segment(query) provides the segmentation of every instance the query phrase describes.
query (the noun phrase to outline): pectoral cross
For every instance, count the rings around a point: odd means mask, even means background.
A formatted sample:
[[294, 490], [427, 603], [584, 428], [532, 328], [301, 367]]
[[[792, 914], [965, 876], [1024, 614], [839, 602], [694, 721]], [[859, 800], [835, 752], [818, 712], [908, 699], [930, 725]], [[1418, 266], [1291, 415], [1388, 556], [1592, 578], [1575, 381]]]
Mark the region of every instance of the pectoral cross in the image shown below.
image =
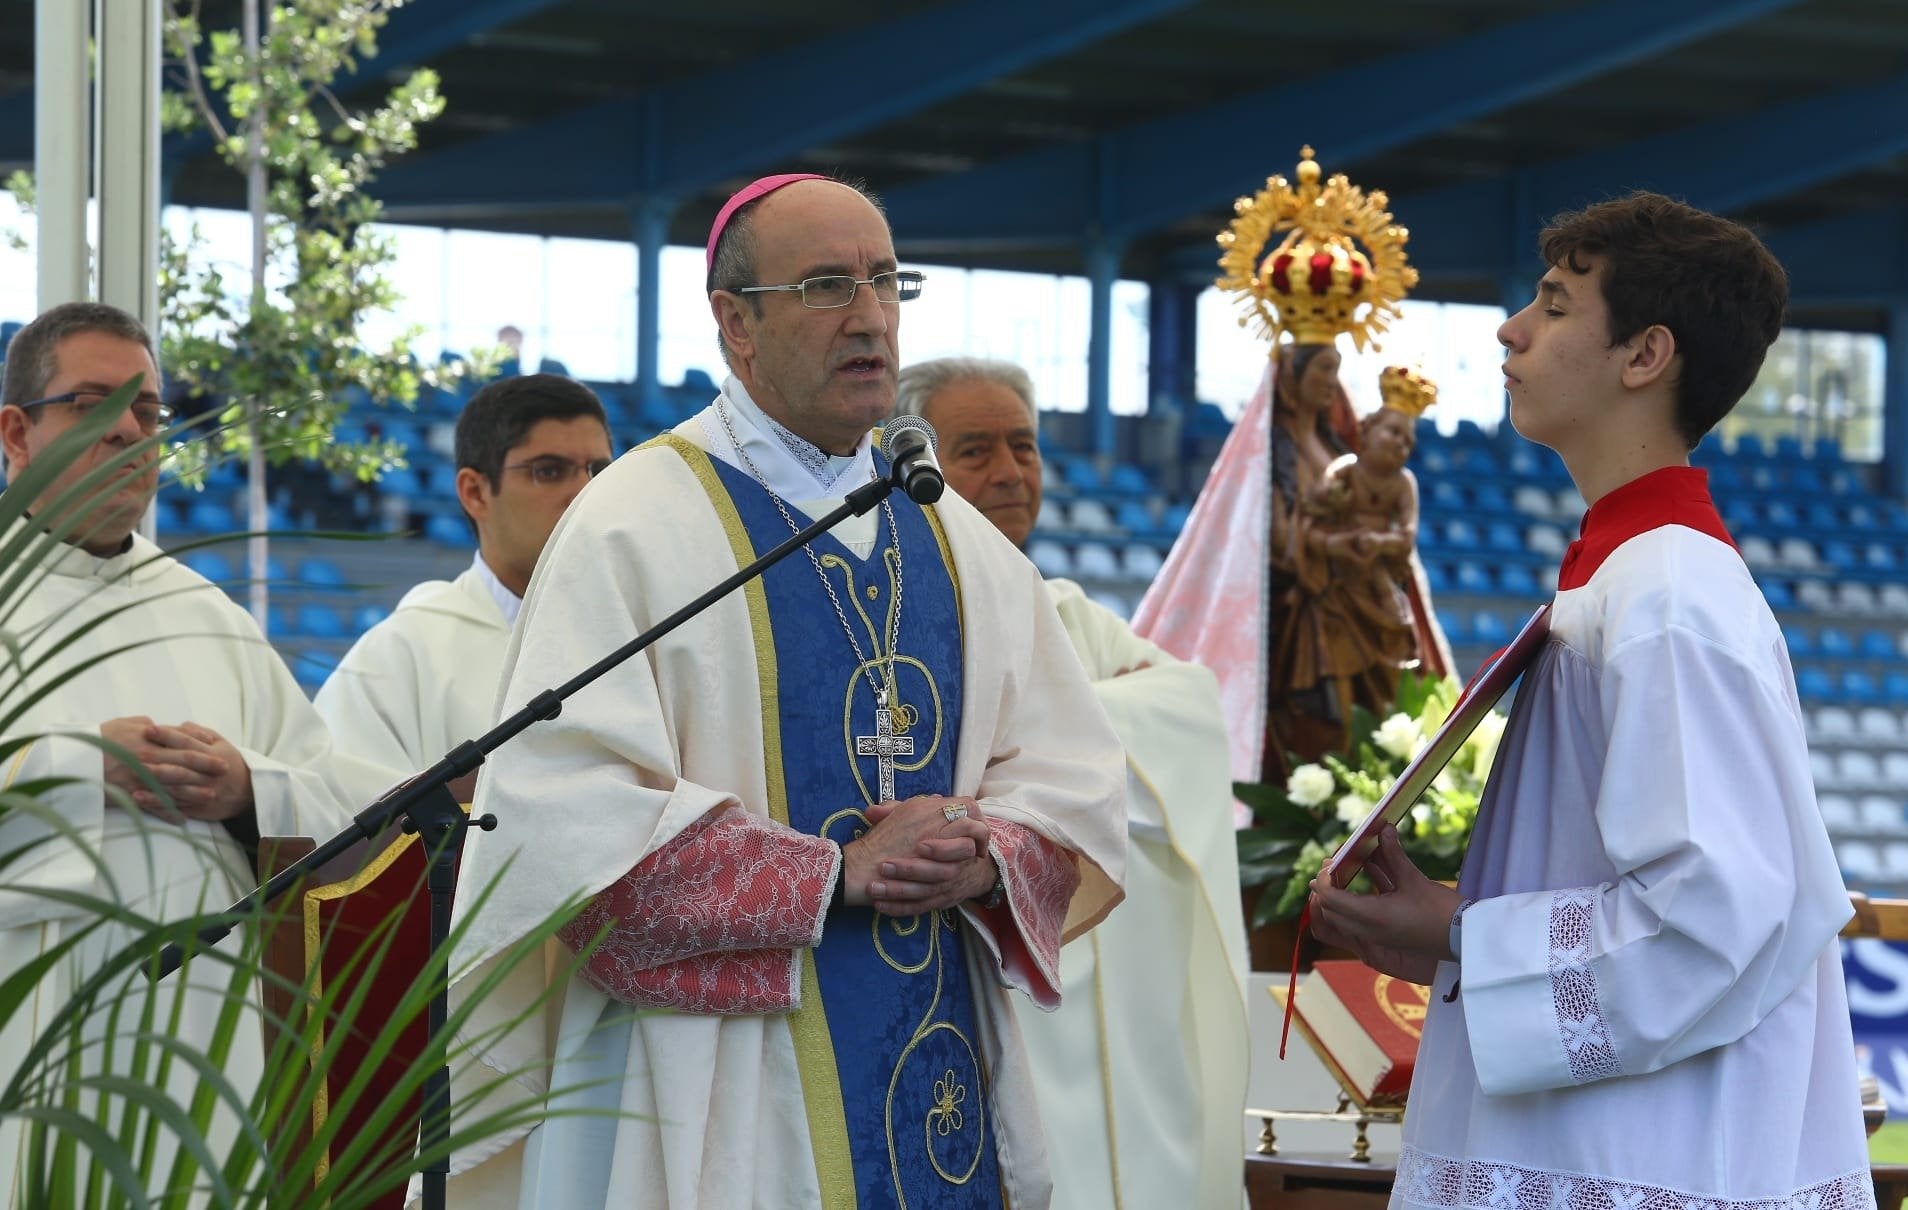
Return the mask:
[[878, 801], [885, 802], [892, 801], [895, 796], [895, 756], [914, 756], [915, 742], [912, 736], [894, 735], [893, 718], [894, 712], [888, 705], [888, 694], [884, 691], [878, 695], [875, 713], [875, 735], [855, 737], [857, 756], [876, 756], [878, 766]]

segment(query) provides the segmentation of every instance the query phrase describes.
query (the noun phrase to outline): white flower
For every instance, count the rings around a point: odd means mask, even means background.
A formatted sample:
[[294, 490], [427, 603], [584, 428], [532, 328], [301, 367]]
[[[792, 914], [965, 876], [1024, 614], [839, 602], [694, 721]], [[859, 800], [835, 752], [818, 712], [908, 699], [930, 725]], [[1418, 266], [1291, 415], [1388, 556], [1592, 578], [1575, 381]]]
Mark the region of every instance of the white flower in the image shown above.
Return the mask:
[[1373, 740], [1379, 748], [1393, 757], [1408, 759], [1422, 740], [1423, 734], [1416, 720], [1403, 713], [1395, 713], [1383, 721], [1373, 735]]
[[1335, 779], [1329, 770], [1319, 764], [1304, 764], [1295, 769], [1288, 778], [1286, 788], [1288, 796], [1293, 803], [1303, 807], [1314, 807], [1328, 800], [1335, 786]]
[[1488, 774], [1507, 723], [1506, 717], [1495, 711], [1486, 712], [1465, 744], [1473, 750], [1473, 768], [1478, 776], [1482, 777]]
[[1373, 803], [1354, 793], [1347, 793], [1338, 799], [1336, 806], [1336, 815], [1340, 821], [1349, 824], [1355, 824], [1364, 819], [1373, 807]]

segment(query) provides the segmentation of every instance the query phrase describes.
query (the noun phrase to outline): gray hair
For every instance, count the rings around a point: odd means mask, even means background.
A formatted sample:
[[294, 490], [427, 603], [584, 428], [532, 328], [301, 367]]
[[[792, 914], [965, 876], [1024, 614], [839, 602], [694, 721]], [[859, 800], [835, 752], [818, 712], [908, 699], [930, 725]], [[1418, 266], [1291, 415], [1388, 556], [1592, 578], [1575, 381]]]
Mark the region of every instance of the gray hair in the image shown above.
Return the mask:
[[1020, 365], [1000, 360], [957, 356], [934, 359], [911, 365], [901, 372], [898, 379], [896, 414], [922, 416], [933, 396], [946, 387], [958, 382], [979, 381], [998, 385], [1014, 392], [1025, 405], [1033, 428], [1038, 431], [1039, 419], [1032, 380]]
[[[719, 235], [706, 279], [706, 293], [712, 294], [718, 290], [734, 292], [742, 287], [756, 284], [758, 247], [753, 228], [755, 213], [762, 201], [773, 194], [773, 190], [751, 200], [736, 210]], [[823, 179], [848, 187], [868, 201], [885, 220], [885, 207], [880, 197], [869, 189], [865, 180], [824, 174]], [[718, 347], [725, 365], [733, 365], [726, 338], [718, 328]], [[743, 295], [755, 315], [761, 316], [763, 306], [760, 294]]]
[[[18, 405], [44, 396], [48, 384], [58, 372], [57, 348], [67, 337], [96, 331], [143, 346], [158, 367], [158, 356], [150, 335], [137, 318], [115, 306], [85, 301], [59, 304], [39, 316], [16, 334], [5, 351], [4, 386], [0, 388], [0, 405]], [[143, 384], [158, 392], [163, 383]]]

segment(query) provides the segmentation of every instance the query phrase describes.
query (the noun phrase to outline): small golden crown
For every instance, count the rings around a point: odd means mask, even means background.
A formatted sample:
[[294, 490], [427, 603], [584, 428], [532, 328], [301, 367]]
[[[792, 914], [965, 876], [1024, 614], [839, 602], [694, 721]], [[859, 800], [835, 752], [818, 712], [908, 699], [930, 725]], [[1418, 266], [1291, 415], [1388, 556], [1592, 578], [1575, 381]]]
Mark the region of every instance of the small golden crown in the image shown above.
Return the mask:
[[[1256, 196], [1235, 201], [1236, 218], [1216, 239], [1221, 247], [1219, 288], [1239, 294], [1248, 311], [1239, 321], [1243, 327], [1257, 320], [1261, 334], [1275, 345], [1286, 332], [1299, 344], [1330, 344], [1339, 333], [1349, 334], [1361, 351], [1399, 315], [1398, 304], [1419, 279], [1403, 251], [1409, 231], [1393, 223], [1384, 191], [1366, 192], [1338, 173], [1323, 181], [1311, 147], [1302, 148], [1295, 189], [1283, 176], [1272, 176]], [[1269, 242], [1284, 234], [1269, 256], [1264, 254]]]
[[1437, 385], [1419, 371], [1405, 366], [1389, 366], [1381, 371], [1379, 379], [1382, 407], [1400, 412], [1416, 419], [1436, 403], [1438, 391]]

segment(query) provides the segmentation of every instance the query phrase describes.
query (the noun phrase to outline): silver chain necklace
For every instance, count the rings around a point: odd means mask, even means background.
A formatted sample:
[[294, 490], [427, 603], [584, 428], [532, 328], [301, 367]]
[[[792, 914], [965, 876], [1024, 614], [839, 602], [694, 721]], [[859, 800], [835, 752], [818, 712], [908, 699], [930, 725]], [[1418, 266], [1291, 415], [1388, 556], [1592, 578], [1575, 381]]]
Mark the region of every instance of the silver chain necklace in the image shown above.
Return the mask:
[[[905, 708], [891, 705], [895, 683], [894, 663], [898, 650], [899, 621], [902, 598], [902, 556], [897, 525], [890, 500], [884, 499], [881, 504], [889, 527], [895, 570], [894, 598], [891, 606], [887, 656], [873, 663], [867, 659], [835, 591], [810, 544], [802, 547], [820, 580], [862, 671], [867, 677], [876, 697], [875, 735], [855, 737], [857, 755], [877, 758], [879, 801], [892, 801], [895, 796], [895, 757], [915, 755], [915, 740], [907, 734]], [[718, 399], [715, 407], [731, 446], [750, 475], [768, 494], [793, 535], [802, 531], [779, 495], [770, 486], [741, 445], [729, 416], [725, 401]], [[886, 683], [874, 673], [876, 662], [884, 667]], [[904, 718], [901, 733], [897, 735], [894, 722], [898, 713]]]

